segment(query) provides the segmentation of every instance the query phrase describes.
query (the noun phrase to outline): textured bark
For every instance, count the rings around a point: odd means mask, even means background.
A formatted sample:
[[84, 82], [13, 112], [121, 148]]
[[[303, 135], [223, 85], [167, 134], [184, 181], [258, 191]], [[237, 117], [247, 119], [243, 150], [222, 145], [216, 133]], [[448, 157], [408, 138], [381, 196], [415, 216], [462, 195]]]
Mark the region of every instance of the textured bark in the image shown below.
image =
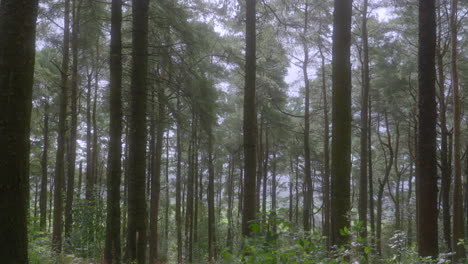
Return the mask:
[[372, 111], [371, 100], [369, 100], [368, 127], [368, 173], [369, 201], [369, 215], [371, 235], [371, 241], [370, 243], [373, 247], [375, 244], [376, 231], [375, 226], [375, 217], [374, 194], [373, 179], [372, 146], [372, 115]]
[[60, 98], [58, 131], [57, 144], [54, 187], [55, 191], [54, 196], [53, 225], [52, 244], [54, 251], [61, 252], [62, 248], [63, 213], [63, 194], [65, 175], [65, 151], [66, 129], [66, 125], [68, 93], [68, 81], [69, 59], [69, 42], [70, 38], [69, 34], [70, 0], [65, 0], [64, 28], [63, 39], [62, 66], [61, 64], [61, 85]]
[[429, 256], [436, 257], [438, 254], [438, 238], [437, 223], [437, 182], [436, 139], [436, 119], [437, 121], [435, 94], [435, 57], [436, 35], [435, 0], [419, 0], [419, 53], [418, 60], [419, 82], [419, 88], [418, 107], [419, 111], [418, 120], [418, 135], [417, 158], [418, 165], [417, 180], [417, 188], [418, 250], [419, 255], [424, 257]]
[[122, 25], [122, 0], [113, 0], [111, 8], [111, 21], [110, 66], [110, 103], [109, 144], [107, 166], [107, 205], [106, 234], [104, 254], [106, 264], [119, 264], [121, 259], [121, 246], [120, 231], [121, 225], [120, 197], [121, 175], [121, 159], [122, 145], [121, 141], [122, 135], [122, 35], [121, 31]]
[[41, 157], [41, 163], [42, 175], [41, 180], [40, 203], [40, 227], [41, 231], [45, 231], [46, 227], [47, 211], [47, 195], [48, 189], [47, 191], [48, 181], [48, 159], [49, 137], [49, 104], [47, 98], [44, 105], [44, 113], [43, 136], [43, 149]]
[[37, 8], [37, 0], [2, 0], [0, 4], [0, 147], [0, 170], [2, 175], [0, 180], [0, 236], [3, 242], [0, 248], [1, 262], [7, 264], [28, 264], [28, 259], [27, 217], [28, 213], [29, 181], [29, 141], [32, 93], [35, 56], [35, 39]]
[[464, 239], [464, 227], [463, 204], [461, 156], [461, 110], [460, 93], [457, 63], [457, 58], [458, 54], [457, 47], [457, 38], [458, 32], [457, 23], [458, 21], [457, 16], [458, 0], [451, 0], [450, 30], [451, 40], [451, 70], [453, 98], [453, 105], [454, 109], [453, 118], [453, 147], [454, 181], [453, 206], [453, 227], [452, 248], [456, 251], [453, 256], [453, 260], [456, 264], [465, 258], [465, 249], [463, 244], [459, 244], [460, 240]]
[[130, 261], [135, 261], [139, 264], [146, 264], [147, 230], [145, 177], [146, 165], [146, 110], [147, 102], [146, 90], [148, 47], [148, 16], [149, 0], [132, 0], [132, 65], [130, 95], [130, 111], [129, 160], [128, 167], [129, 173], [128, 196], [128, 219], [127, 238], [126, 259]]
[[364, 240], [367, 244], [367, 220], [368, 198], [368, 129], [368, 113], [369, 91], [370, 82], [369, 79], [369, 59], [368, 44], [367, 21], [368, 0], [364, 0], [363, 3], [361, 32], [362, 30], [362, 81], [361, 102], [360, 145], [360, 164], [359, 187], [359, 203], [358, 208], [359, 220], [362, 224], [360, 232], [360, 235]]
[[351, 225], [349, 217], [351, 207], [350, 194], [351, 150], [351, 72], [350, 55], [351, 33], [352, 0], [334, 0], [333, 44], [332, 67], [333, 92], [332, 113], [332, 142], [331, 165], [332, 184], [331, 193], [331, 245], [345, 245], [349, 239], [348, 235], [341, 235], [340, 230]]
[[246, 48], [245, 56], [246, 60], [245, 65], [244, 111], [243, 121], [244, 155], [244, 175], [242, 223], [242, 235], [249, 236], [252, 234], [248, 224], [255, 219], [255, 207], [256, 203], [255, 199], [256, 181], [256, 135], [257, 131], [256, 116], [256, 0], [246, 0]]

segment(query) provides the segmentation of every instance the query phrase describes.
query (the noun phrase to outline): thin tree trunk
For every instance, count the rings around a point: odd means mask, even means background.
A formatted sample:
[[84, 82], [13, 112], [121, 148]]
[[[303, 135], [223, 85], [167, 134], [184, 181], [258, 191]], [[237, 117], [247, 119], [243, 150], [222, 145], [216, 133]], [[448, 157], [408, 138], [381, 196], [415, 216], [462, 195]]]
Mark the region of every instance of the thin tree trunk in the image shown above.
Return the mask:
[[[175, 214], [177, 239], [177, 263], [182, 263], [182, 251], [183, 247], [182, 242], [182, 217], [181, 213], [182, 201], [181, 197], [182, 189], [181, 184], [182, 186], [182, 181], [181, 177], [182, 169], [181, 164], [182, 160], [181, 129], [181, 123], [179, 119], [180, 118], [176, 118], [177, 127], [176, 138], [177, 165], [176, 166], [176, 210]], [[177, 91], [177, 109], [179, 112], [181, 108], [180, 99], [180, 91]]]
[[362, 51], [363, 55], [362, 72], [362, 82], [361, 105], [361, 115], [360, 148], [360, 165], [359, 188], [359, 204], [358, 208], [359, 220], [362, 225], [360, 231], [360, 236], [364, 239], [364, 243], [367, 243], [367, 220], [368, 198], [368, 129], [368, 116], [369, 88], [370, 84], [369, 77], [369, 61], [368, 44], [367, 21], [368, 0], [363, 0], [362, 23], [361, 29], [362, 33]]
[[247, 236], [253, 235], [248, 225], [255, 219], [255, 214], [256, 196], [255, 192], [256, 188], [256, 136], [257, 132], [256, 115], [256, 0], [246, 0], [246, 24], [245, 75], [243, 128], [244, 146], [244, 175], [242, 223], [242, 235]]
[[40, 229], [44, 232], [46, 228], [47, 210], [47, 195], [48, 189], [47, 191], [48, 181], [48, 160], [49, 138], [49, 106], [48, 99], [45, 99], [44, 110], [44, 114], [43, 137], [43, 149], [41, 157], [41, 162], [42, 176], [41, 180], [40, 203]]
[[[304, 121], [304, 141], [303, 139], [304, 147], [304, 176], [305, 186], [304, 199], [303, 222], [304, 232], [310, 232], [311, 228], [311, 224], [310, 220], [312, 204], [311, 200], [312, 198], [312, 183], [311, 172], [310, 149], [309, 137], [310, 129], [310, 85], [308, 73], [309, 57], [309, 49], [306, 41], [304, 38], [302, 45], [304, 56], [302, 67], [303, 79], [305, 87]], [[304, 21], [303, 34], [305, 37], [308, 33], [309, 21], [308, 17], [309, 13], [308, 9], [309, 5], [306, 3], [304, 11]]]
[[[448, 161], [448, 132], [446, 118], [446, 110], [445, 87], [444, 64], [443, 59], [446, 49], [442, 49], [442, 23], [438, 23], [438, 27], [436, 55], [437, 71], [437, 81], [439, 88], [440, 125], [441, 129], [441, 147], [440, 152], [441, 174], [442, 209], [443, 217], [443, 234], [447, 249], [447, 252], [451, 252], [452, 247], [451, 246], [451, 226], [450, 203], [451, 168], [450, 164]], [[441, 5], [437, 10], [437, 14], [439, 22], [442, 19], [441, 14]], [[442, 2], [439, 0], [439, 6]]]
[[[155, 153], [152, 162], [151, 193], [150, 216], [150, 236], [149, 240], [150, 256], [150, 263], [159, 263], [158, 243], [159, 239], [158, 230], [159, 208], [161, 183], [161, 169], [163, 145], [163, 138], [165, 127], [165, 116], [164, 89], [162, 86], [158, 88], [158, 110], [156, 138]], [[153, 133], [152, 137], [154, 137]]]
[[213, 140], [212, 123], [208, 127], [208, 188], [208, 262], [213, 264], [216, 260], [215, 256], [216, 246], [215, 214], [214, 193], [214, 180], [215, 174], [214, 176], [213, 144]]
[[323, 51], [323, 47], [321, 42], [319, 46], [319, 51], [321, 59], [321, 70], [322, 92], [323, 101], [324, 121], [323, 147], [324, 151], [324, 156], [323, 191], [323, 212], [324, 216], [323, 231], [323, 235], [327, 238], [326, 245], [328, 250], [330, 246], [330, 206], [330, 169], [329, 130], [329, 123], [328, 100], [326, 80], [325, 57]]
[[453, 97], [453, 105], [454, 109], [453, 118], [453, 153], [454, 175], [453, 213], [453, 227], [452, 248], [455, 249], [455, 255], [453, 257], [454, 262], [458, 262], [465, 258], [465, 249], [463, 244], [459, 243], [464, 237], [463, 201], [461, 167], [461, 108], [459, 84], [457, 64], [457, 40], [458, 31], [457, 24], [458, 20], [457, 18], [458, 0], [451, 0], [450, 30], [451, 34], [451, 69]]
[[92, 141], [91, 106], [92, 74], [88, 72], [87, 77], [87, 84], [86, 113], [86, 173], [85, 194], [86, 200], [91, 201], [94, 195], [94, 190], [93, 172], [92, 167], [93, 169], [92, 150]]
[[77, 6], [77, 0], [72, 0], [72, 32], [71, 43], [72, 57], [71, 82], [71, 89], [70, 112], [71, 117], [69, 134], [68, 163], [67, 174], [68, 174], [66, 195], [65, 216], [65, 235], [66, 243], [69, 244], [70, 237], [72, 230], [73, 217], [72, 213], [73, 199], [75, 194], [74, 187], [75, 176], [76, 154], [77, 123], [78, 112], [77, 110], [78, 92], [78, 51], [79, 17], [81, 4], [81, 0]]
[[63, 212], [63, 194], [65, 175], [65, 159], [66, 121], [67, 114], [68, 82], [69, 56], [69, 42], [70, 38], [69, 27], [70, 0], [65, 0], [64, 28], [63, 43], [63, 53], [61, 71], [61, 80], [60, 103], [58, 132], [56, 158], [55, 177], [54, 182], [55, 186], [54, 200], [52, 246], [57, 253], [61, 253], [62, 248]]

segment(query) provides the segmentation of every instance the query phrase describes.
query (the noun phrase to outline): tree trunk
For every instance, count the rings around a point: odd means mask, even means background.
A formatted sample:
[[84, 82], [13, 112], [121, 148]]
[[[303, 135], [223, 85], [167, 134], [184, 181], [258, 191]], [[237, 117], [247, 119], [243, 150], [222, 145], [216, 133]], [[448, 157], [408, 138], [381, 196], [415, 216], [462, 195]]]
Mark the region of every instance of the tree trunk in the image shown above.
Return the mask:
[[[442, 50], [442, 26], [439, 22], [439, 29], [437, 37], [437, 52], [436, 56], [437, 68], [437, 82], [439, 86], [440, 125], [441, 127], [441, 147], [440, 152], [441, 174], [442, 209], [443, 215], [443, 232], [444, 238], [447, 248], [447, 252], [451, 252], [451, 226], [450, 203], [451, 168], [448, 156], [448, 132], [446, 118], [446, 110], [445, 87], [444, 64], [443, 59], [446, 49]], [[440, 22], [441, 17], [441, 11], [439, 6], [437, 13]]]
[[363, 55], [362, 70], [362, 82], [361, 105], [361, 116], [360, 147], [360, 165], [359, 188], [359, 204], [358, 208], [359, 220], [362, 225], [360, 231], [360, 236], [364, 239], [364, 243], [367, 243], [367, 220], [368, 198], [368, 116], [369, 88], [370, 84], [369, 77], [369, 61], [368, 44], [367, 21], [367, 16], [368, 0], [364, 0], [362, 14], [362, 24], [361, 28], [362, 34], [362, 51]]
[[417, 152], [418, 162], [418, 172], [417, 179], [418, 187], [417, 191], [418, 235], [418, 251], [419, 255], [424, 257], [429, 256], [436, 257], [438, 254], [438, 238], [437, 223], [437, 182], [436, 139], [436, 122], [435, 79], [435, 58], [436, 30], [435, 7], [435, 0], [419, 0], [419, 54], [418, 59], [419, 81], [419, 100], [418, 107], [419, 111], [418, 120], [418, 148]]
[[55, 184], [54, 200], [53, 223], [52, 246], [57, 253], [61, 253], [62, 247], [63, 213], [63, 194], [65, 175], [65, 151], [66, 129], [67, 108], [68, 88], [69, 53], [69, 26], [70, 0], [65, 0], [64, 28], [63, 43], [63, 53], [61, 71], [61, 82], [59, 118], [57, 143], [55, 177], [54, 185]]
[[40, 229], [44, 232], [46, 228], [47, 210], [47, 195], [48, 189], [47, 191], [48, 181], [48, 159], [49, 137], [49, 107], [48, 98], [46, 98], [44, 106], [44, 115], [43, 138], [43, 150], [41, 158], [41, 162], [42, 176], [41, 180], [40, 203]]
[[148, 47], [148, 18], [149, 0], [132, 0], [132, 64], [130, 95], [131, 98], [130, 109], [129, 161], [128, 166], [129, 173], [128, 200], [128, 221], [127, 240], [126, 259], [130, 261], [137, 261], [138, 264], [142, 264], [146, 263], [147, 232], [146, 223], [146, 200], [145, 179], [146, 157], [146, 93], [147, 89], [146, 85], [147, 71]]
[[[303, 141], [304, 145], [304, 176], [305, 186], [304, 199], [303, 222], [304, 232], [310, 232], [311, 228], [311, 224], [310, 220], [312, 204], [311, 200], [312, 198], [312, 183], [311, 172], [310, 149], [309, 137], [310, 129], [310, 85], [308, 73], [309, 57], [309, 49], [306, 41], [304, 38], [302, 45], [304, 56], [302, 67], [303, 78], [305, 87], [304, 119], [304, 137]], [[309, 20], [308, 19], [309, 12], [308, 11], [308, 5], [306, 3], [304, 13], [304, 21], [303, 34], [305, 37], [308, 33]]]
[[0, 226], [0, 233], [4, 242], [0, 248], [0, 254], [3, 264], [28, 264], [28, 243], [27, 228], [29, 185], [29, 141], [32, 99], [32, 94], [35, 54], [35, 40], [37, 9], [37, 0], [2, 0], [0, 4], [0, 147], [0, 170], [3, 174], [0, 178], [0, 199], [1, 203]]
[[109, 135], [110, 133], [107, 166], [108, 170], [107, 175], [107, 208], [106, 231], [106, 236], [104, 254], [105, 260], [107, 264], [119, 264], [121, 258], [120, 223], [121, 225], [120, 212], [120, 190], [121, 180], [122, 124], [122, 35], [121, 31], [122, 25], [122, 0], [113, 0], [111, 8], [111, 32], [110, 55], [110, 114]]
[[332, 78], [333, 82], [332, 123], [332, 146], [331, 173], [332, 177], [331, 200], [331, 245], [345, 245], [349, 239], [349, 235], [341, 235], [340, 230], [350, 226], [349, 214], [351, 209], [350, 194], [351, 150], [351, 72], [350, 55], [351, 33], [352, 0], [345, 0], [341, 1], [335, 0], [334, 4], [333, 41], [333, 69]]
[[214, 190], [214, 180], [215, 174], [214, 176], [213, 143], [212, 123], [208, 127], [208, 188], [208, 247], [208, 263], [215, 263], [216, 259], [215, 260], [216, 252], [215, 254], [216, 247], [215, 249], [216, 243], [215, 217]]
[[77, 5], [77, 0], [72, 0], [72, 34], [71, 43], [72, 57], [71, 82], [71, 90], [70, 113], [71, 116], [69, 137], [67, 173], [68, 174], [66, 195], [65, 216], [65, 235], [66, 243], [69, 244], [70, 237], [72, 230], [73, 217], [72, 213], [73, 199], [75, 194], [74, 191], [75, 169], [76, 161], [76, 149], [77, 127], [77, 119], [78, 113], [77, 109], [78, 93], [78, 43], [79, 17], [81, 4], [81, 0]]
[[323, 100], [324, 122], [323, 149], [324, 153], [324, 157], [323, 164], [324, 162], [323, 181], [323, 212], [324, 216], [323, 229], [323, 236], [327, 237], [326, 246], [328, 250], [330, 246], [330, 193], [330, 169], [329, 132], [329, 121], [328, 100], [326, 80], [325, 57], [323, 50], [323, 43], [320, 43], [319, 47], [319, 51], [321, 59], [321, 68], [322, 94]]
[[242, 223], [242, 234], [249, 237], [252, 233], [249, 227], [250, 222], [254, 220], [256, 211], [255, 209], [256, 201], [255, 203], [256, 177], [256, 139], [257, 130], [256, 117], [256, 70], [256, 0], [246, 0], [246, 43], [245, 56], [246, 60], [245, 65], [245, 77], [243, 129], [244, 145], [244, 177]]
[[[181, 129], [182, 129], [180, 119], [176, 118], [177, 127], [176, 138], [177, 165], [176, 166], [176, 208], [175, 213], [177, 240], [177, 263], [182, 263], [182, 251], [183, 247], [182, 242], [182, 217], [181, 213], [182, 201], [181, 197], [182, 189], [181, 184], [182, 186], [182, 177], [181, 172], [182, 174], [182, 169], [181, 164], [182, 160]], [[177, 91], [177, 109], [179, 112], [181, 108], [180, 101], [180, 91]]]
[[465, 250], [464, 245], [459, 243], [464, 237], [463, 203], [461, 165], [461, 107], [458, 75], [457, 62], [457, 38], [458, 32], [457, 23], [458, 21], [457, 16], [458, 0], [451, 0], [450, 30], [451, 40], [451, 69], [454, 111], [453, 116], [453, 153], [454, 175], [453, 211], [453, 227], [452, 248], [455, 249], [455, 255], [452, 256], [455, 264], [465, 258]]
[[[155, 153], [152, 162], [151, 189], [150, 219], [150, 236], [149, 240], [150, 256], [150, 263], [158, 263], [159, 260], [158, 245], [159, 238], [158, 233], [159, 203], [160, 199], [161, 179], [161, 170], [163, 143], [163, 138], [165, 127], [165, 116], [164, 89], [162, 86], [158, 88], [158, 110], [156, 138]], [[155, 137], [153, 133], [151, 137]]]

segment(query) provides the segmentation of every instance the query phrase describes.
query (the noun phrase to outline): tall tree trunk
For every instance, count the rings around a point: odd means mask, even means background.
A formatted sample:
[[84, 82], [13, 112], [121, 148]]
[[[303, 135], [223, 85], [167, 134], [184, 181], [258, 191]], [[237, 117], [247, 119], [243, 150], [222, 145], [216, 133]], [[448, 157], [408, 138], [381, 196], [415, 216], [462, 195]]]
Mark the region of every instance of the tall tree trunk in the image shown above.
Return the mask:
[[333, 44], [333, 54], [332, 58], [333, 68], [332, 78], [333, 82], [332, 123], [332, 144], [331, 173], [332, 177], [331, 200], [331, 245], [344, 245], [349, 239], [349, 235], [340, 235], [340, 230], [350, 226], [349, 214], [351, 209], [350, 194], [351, 150], [351, 72], [350, 55], [351, 33], [352, 0], [334, 0]]
[[70, 113], [71, 117], [70, 126], [68, 152], [67, 159], [68, 157], [67, 172], [68, 176], [67, 183], [66, 197], [65, 214], [65, 235], [66, 243], [69, 244], [70, 237], [72, 230], [73, 217], [72, 213], [72, 209], [74, 194], [75, 169], [76, 161], [76, 149], [77, 127], [77, 119], [78, 113], [77, 109], [78, 93], [78, 42], [79, 18], [81, 1], [77, 4], [77, 0], [72, 0], [72, 33], [71, 42], [72, 58], [71, 81], [71, 88]]
[[418, 149], [417, 153], [418, 161], [417, 189], [418, 237], [418, 252], [421, 257], [429, 256], [436, 257], [438, 254], [438, 238], [437, 223], [437, 180], [436, 141], [436, 122], [435, 79], [435, 57], [436, 35], [435, 0], [419, 0], [419, 53], [418, 60], [419, 82], [419, 94], [418, 107], [419, 111], [418, 120]]
[[215, 213], [214, 194], [215, 196], [214, 189], [214, 180], [215, 174], [214, 176], [213, 144], [213, 140], [212, 123], [208, 127], [208, 188], [208, 262], [213, 264], [216, 260], [216, 250], [215, 246], [216, 246]]
[[263, 162], [262, 167], [263, 165], [263, 180], [262, 182], [263, 186], [262, 191], [263, 189], [262, 198], [262, 214], [264, 218], [263, 220], [265, 220], [264, 222], [266, 223], [267, 193], [268, 174], [269, 154], [269, 146], [268, 133], [268, 129], [265, 129], [265, 142], [264, 153], [264, 157], [262, 157]]
[[92, 73], [87, 72], [87, 86], [86, 109], [86, 170], [85, 175], [86, 173], [85, 180], [86, 178], [85, 185], [85, 196], [86, 200], [90, 201], [93, 199], [94, 193], [93, 169], [92, 148], [92, 137], [91, 104], [92, 82]]
[[148, 18], [149, 0], [132, 0], [132, 65], [130, 95], [131, 99], [130, 108], [129, 162], [128, 164], [129, 176], [128, 199], [128, 221], [127, 240], [126, 259], [130, 261], [137, 261], [138, 264], [146, 264], [147, 230], [145, 177], [146, 159], [146, 96], [147, 86], [146, 88], [148, 49]]
[[374, 246], [375, 244], [376, 231], [375, 228], [375, 218], [374, 195], [373, 179], [372, 146], [372, 117], [371, 113], [372, 113], [371, 101], [369, 97], [369, 101], [368, 126], [368, 175], [369, 199], [369, 215], [371, 235], [371, 245]]
[[453, 211], [453, 227], [452, 248], [455, 249], [455, 255], [453, 257], [454, 262], [458, 262], [465, 258], [465, 249], [463, 244], [459, 243], [464, 237], [463, 203], [461, 167], [461, 127], [461, 107], [458, 75], [457, 62], [457, 37], [458, 29], [457, 23], [458, 21], [457, 16], [458, 0], [451, 0], [450, 30], [451, 40], [451, 69], [454, 111], [453, 116], [453, 153], [454, 175]]
[[227, 184], [227, 214], [228, 228], [227, 233], [226, 246], [230, 253], [233, 249], [233, 236], [234, 238], [233, 229], [233, 203], [234, 197], [233, 199], [234, 187], [234, 173], [235, 169], [234, 158], [233, 154], [230, 154], [229, 157], [228, 175]]
[[[176, 175], [176, 206], [175, 211], [177, 246], [177, 263], [182, 263], [182, 252], [183, 248], [182, 241], [182, 217], [181, 213], [182, 201], [181, 195], [182, 191], [182, 186], [181, 188], [182, 182], [182, 169], [181, 165], [182, 161], [181, 128], [182, 130], [180, 119], [176, 118], [177, 127], [176, 138], [176, 150], [177, 154]], [[178, 89], [177, 94], [177, 109], [179, 112], [181, 108], [180, 97], [180, 92]]]
[[63, 194], [65, 175], [65, 151], [66, 129], [68, 86], [69, 54], [69, 46], [70, 34], [69, 30], [70, 4], [70, 0], [65, 0], [64, 26], [62, 59], [61, 72], [61, 84], [59, 114], [58, 134], [57, 141], [55, 176], [54, 184], [55, 184], [54, 200], [53, 223], [52, 246], [54, 250], [59, 253], [62, 249], [63, 212]]
[[48, 181], [48, 159], [49, 137], [49, 104], [48, 99], [46, 97], [44, 107], [44, 114], [43, 137], [43, 149], [41, 157], [41, 162], [42, 176], [41, 180], [40, 203], [40, 227], [41, 231], [45, 231], [46, 227], [47, 211], [47, 195], [48, 189], [47, 191]]
[[159, 238], [158, 233], [159, 203], [160, 199], [161, 179], [161, 169], [163, 145], [163, 138], [165, 127], [165, 116], [164, 89], [161, 85], [158, 89], [158, 109], [156, 138], [155, 153], [152, 161], [151, 190], [150, 217], [150, 236], [149, 240], [150, 254], [150, 263], [158, 263], [159, 260], [158, 245]]
[[169, 236], [169, 224], [170, 202], [171, 204], [170, 195], [170, 191], [169, 170], [169, 166], [170, 166], [169, 162], [170, 156], [169, 152], [170, 144], [169, 138], [170, 134], [170, 130], [168, 128], [166, 135], [166, 151], [165, 182], [166, 187], [165, 196], [165, 222], [164, 237], [165, 245], [164, 243], [165, 248], [163, 249], [165, 249], [164, 253], [166, 258], [168, 258], [169, 254], [169, 243], [170, 245]]
[[[441, 141], [440, 158], [441, 168], [441, 189], [442, 195], [443, 229], [444, 238], [447, 248], [447, 252], [451, 252], [451, 226], [450, 203], [451, 168], [448, 156], [448, 132], [446, 118], [446, 110], [445, 87], [444, 64], [443, 59], [446, 49], [442, 50], [442, 23], [439, 23], [439, 28], [437, 36], [437, 52], [436, 56], [437, 68], [437, 82], [439, 86], [439, 101], [440, 111]], [[441, 13], [441, 7], [437, 9], [438, 20], [442, 20]]]
[[329, 119], [327, 87], [326, 82], [325, 56], [323, 52], [323, 43], [321, 42], [319, 46], [319, 51], [321, 59], [321, 73], [322, 89], [324, 122], [323, 147], [324, 158], [323, 163], [324, 163], [323, 184], [323, 212], [324, 216], [323, 229], [323, 235], [327, 238], [326, 245], [329, 250], [330, 242], [329, 238], [330, 234], [330, 167], [329, 132]]
[[[383, 196], [385, 188], [388, 184], [389, 178], [392, 168], [394, 160], [394, 150], [392, 144], [389, 122], [388, 121], [388, 113], [385, 111], [384, 116], [385, 126], [387, 134], [387, 142], [384, 142], [379, 132], [377, 132], [377, 135], [384, 154], [385, 162], [385, 169], [384, 178], [379, 180], [379, 186], [377, 193], [377, 205], [376, 228], [376, 244], [377, 253], [380, 257], [382, 254], [382, 220]], [[377, 127], [380, 127], [380, 115], [379, 119]], [[384, 149], [387, 148], [387, 150]]]
[[3, 264], [28, 264], [28, 248], [27, 225], [29, 189], [29, 141], [32, 99], [32, 94], [35, 54], [35, 40], [37, 9], [37, 0], [2, 0], [0, 4], [0, 147], [0, 170], [2, 174], [0, 181], [0, 233], [4, 242], [0, 248], [0, 254]]
[[193, 241], [194, 201], [194, 189], [196, 180], [195, 179], [196, 170], [195, 165], [196, 161], [195, 158], [196, 146], [197, 132], [196, 125], [197, 127], [195, 112], [192, 115], [192, 127], [190, 143], [188, 154], [189, 158], [189, 169], [187, 183], [186, 213], [185, 214], [185, 243], [187, 262], [192, 264], [193, 258]]
[[272, 225], [272, 229], [271, 231], [275, 234], [277, 231], [276, 219], [277, 215], [276, 211], [277, 207], [277, 179], [276, 162], [277, 164], [276, 155], [276, 150], [273, 151], [272, 164], [272, 173], [271, 194], [271, 207]]
[[110, 55], [110, 114], [109, 135], [110, 133], [107, 166], [108, 170], [107, 175], [107, 207], [106, 230], [106, 236], [104, 254], [105, 260], [107, 264], [119, 264], [121, 257], [121, 247], [120, 230], [121, 226], [120, 199], [121, 174], [122, 130], [122, 34], [121, 30], [122, 26], [122, 0], [113, 0], [111, 8], [111, 32]]
[[310, 232], [311, 228], [311, 224], [310, 220], [312, 204], [311, 200], [312, 198], [312, 181], [311, 172], [310, 149], [309, 137], [310, 129], [310, 85], [308, 73], [309, 57], [309, 49], [305, 37], [308, 33], [309, 21], [308, 16], [309, 14], [308, 9], [308, 5], [306, 2], [304, 13], [304, 24], [303, 31], [304, 39], [302, 45], [304, 56], [302, 67], [303, 79], [305, 87], [304, 121], [304, 137], [303, 141], [304, 145], [304, 174], [305, 188], [304, 199], [303, 222], [304, 232]]
[[368, 116], [369, 88], [370, 84], [369, 77], [369, 61], [368, 44], [367, 21], [368, 0], [364, 0], [363, 3], [361, 32], [362, 30], [362, 52], [363, 56], [362, 67], [362, 83], [361, 104], [361, 108], [360, 155], [360, 165], [359, 188], [359, 203], [358, 208], [359, 220], [362, 225], [360, 231], [360, 236], [364, 239], [364, 243], [367, 243], [367, 220], [368, 198], [368, 123]]
[[244, 177], [242, 223], [242, 234], [249, 237], [252, 233], [249, 227], [249, 223], [255, 219], [256, 176], [256, 136], [257, 132], [256, 115], [256, 0], [246, 0], [246, 43], [245, 56], [246, 60], [245, 65], [244, 111], [243, 121], [244, 139]]

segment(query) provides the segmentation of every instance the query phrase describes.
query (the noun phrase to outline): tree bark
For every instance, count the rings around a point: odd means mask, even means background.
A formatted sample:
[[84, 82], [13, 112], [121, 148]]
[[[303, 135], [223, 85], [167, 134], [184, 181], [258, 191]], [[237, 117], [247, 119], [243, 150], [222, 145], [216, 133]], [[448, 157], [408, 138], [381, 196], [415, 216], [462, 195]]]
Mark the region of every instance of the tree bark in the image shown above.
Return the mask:
[[244, 177], [242, 223], [242, 235], [251, 237], [252, 233], [249, 227], [250, 222], [255, 220], [255, 207], [256, 203], [255, 199], [256, 181], [256, 136], [257, 132], [256, 115], [256, 43], [256, 0], [246, 0], [246, 48], [245, 56], [246, 60], [245, 65], [244, 113], [243, 121], [244, 139]]
[[120, 230], [121, 226], [120, 195], [121, 178], [122, 126], [122, 34], [121, 30], [122, 26], [122, 0], [112, 0], [111, 13], [111, 32], [110, 55], [110, 105], [109, 144], [107, 166], [107, 207], [106, 230], [106, 236], [104, 254], [106, 264], [119, 264], [121, 259], [121, 247]]
[[36, 0], [2, 0], [0, 4], [0, 147], [0, 170], [3, 174], [0, 178], [0, 232], [3, 242], [0, 248], [0, 254], [3, 264], [28, 264], [28, 245], [27, 228], [29, 185], [29, 140], [32, 100], [33, 76], [34, 72], [36, 19], [38, 6]]
[[215, 263], [216, 259], [215, 246], [216, 246], [215, 213], [214, 194], [215, 196], [214, 189], [214, 180], [215, 176], [214, 173], [213, 146], [213, 142], [212, 123], [208, 127], [208, 188], [208, 263]]
[[149, 0], [132, 0], [132, 65], [130, 95], [131, 100], [130, 107], [129, 163], [128, 164], [129, 175], [128, 200], [128, 221], [127, 240], [126, 259], [130, 261], [135, 261], [139, 264], [146, 264], [147, 230], [145, 177], [146, 159], [146, 98], [147, 86], [146, 88], [148, 51], [148, 16]]
[[461, 146], [461, 108], [459, 82], [457, 64], [457, 37], [458, 29], [457, 24], [458, 20], [457, 18], [458, 0], [451, 0], [450, 28], [451, 42], [451, 75], [452, 79], [453, 101], [454, 112], [453, 115], [453, 153], [454, 175], [453, 211], [453, 227], [452, 248], [455, 249], [455, 254], [452, 256], [455, 263], [462, 261], [465, 257], [465, 250], [464, 245], [459, 243], [464, 237], [463, 197], [462, 189]]
[[438, 238], [437, 223], [437, 182], [436, 139], [436, 122], [435, 79], [435, 57], [436, 35], [435, 0], [419, 0], [419, 53], [418, 60], [419, 82], [419, 98], [418, 107], [419, 111], [418, 120], [418, 145], [417, 153], [418, 161], [417, 188], [418, 250], [419, 255], [424, 257], [428, 256], [435, 257], [438, 255]]
[[63, 212], [63, 194], [65, 175], [65, 151], [66, 127], [68, 92], [68, 82], [69, 60], [69, 48], [70, 34], [69, 30], [70, 16], [70, 0], [65, 0], [64, 26], [62, 59], [61, 72], [61, 86], [60, 97], [58, 133], [57, 142], [56, 160], [54, 188], [55, 189], [54, 196], [53, 224], [52, 247], [57, 253], [61, 253], [62, 248]]
[[362, 65], [362, 82], [361, 105], [361, 115], [360, 148], [360, 166], [359, 189], [359, 203], [358, 208], [359, 220], [362, 225], [360, 231], [360, 236], [364, 239], [364, 243], [367, 243], [367, 220], [368, 198], [368, 120], [368, 116], [369, 88], [370, 84], [369, 77], [369, 61], [368, 44], [367, 21], [368, 0], [363, 0], [362, 21], [361, 29], [362, 33], [362, 52], [363, 56]]
[[304, 137], [303, 141], [304, 145], [304, 176], [305, 186], [304, 199], [303, 222], [304, 232], [310, 232], [311, 228], [311, 222], [310, 222], [312, 203], [311, 201], [312, 197], [312, 181], [311, 172], [310, 149], [309, 137], [310, 129], [310, 85], [308, 73], [309, 57], [309, 49], [305, 38], [308, 34], [309, 20], [308, 4], [306, 3], [304, 11], [303, 39], [302, 44], [304, 55], [302, 66], [303, 79], [305, 87], [304, 119]]
[[332, 134], [331, 173], [332, 177], [331, 200], [331, 245], [345, 245], [349, 239], [349, 235], [341, 235], [340, 230], [350, 226], [349, 214], [351, 209], [350, 192], [351, 152], [351, 72], [350, 55], [351, 33], [352, 0], [334, 1], [333, 43], [333, 50], [332, 61], [333, 67], [332, 78], [333, 82], [332, 123]]
[[77, 5], [77, 0], [72, 0], [72, 35], [71, 42], [72, 58], [71, 81], [71, 86], [70, 115], [71, 115], [69, 136], [67, 173], [68, 174], [66, 195], [65, 216], [65, 235], [66, 243], [69, 244], [70, 237], [72, 230], [73, 217], [72, 213], [73, 199], [75, 194], [74, 190], [76, 155], [77, 122], [78, 110], [77, 112], [78, 90], [78, 45], [79, 17], [81, 4], [81, 0]]
[[44, 114], [43, 137], [43, 149], [41, 157], [41, 162], [42, 176], [41, 180], [40, 203], [40, 227], [41, 231], [46, 231], [47, 207], [47, 192], [48, 192], [47, 188], [48, 184], [48, 160], [49, 138], [49, 103], [46, 97], [44, 107]]

